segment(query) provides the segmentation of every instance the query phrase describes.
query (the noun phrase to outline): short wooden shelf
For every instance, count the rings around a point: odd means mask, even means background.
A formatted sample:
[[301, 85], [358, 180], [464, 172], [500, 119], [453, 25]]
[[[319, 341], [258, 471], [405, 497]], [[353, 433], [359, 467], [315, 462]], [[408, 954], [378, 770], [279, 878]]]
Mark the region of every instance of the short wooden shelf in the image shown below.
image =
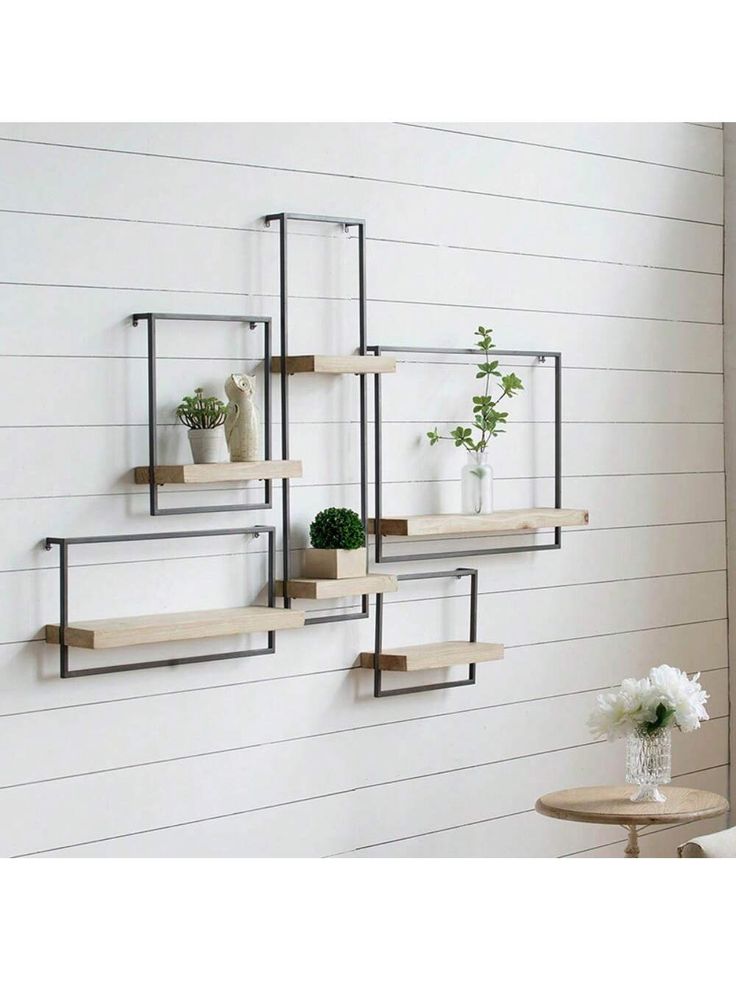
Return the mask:
[[[580, 509], [533, 508], [498, 511], [483, 515], [447, 514], [423, 515], [381, 518], [381, 536], [414, 537], [447, 534], [474, 534], [541, 529], [587, 525], [589, 520], [588, 510]], [[375, 519], [369, 519], [369, 533], [375, 533]]]
[[[361, 577], [338, 579], [319, 579], [297, 578], [288, 580], [286, 595], [292, 598], [307, 599], [329, 599], [377, 594], [397, 591], [398, 585], [396, 576], [390, 575], [372, 574]], [[284, 596], [284, 581], [276, 581], [277, 596]]]
[[[504, 655], [504, 646], [499, 644], [465, 641], [449, 641], [441, 643], [435, 643], [383, 650], [378, 657], [378, 668], [381, 670], [405, 672], [447, 667], [502, 659]], [[374, 669], [374, 651], [360, 653], [360, 667]]]
[[[266, 461], [235, 463], [164, 465], [155, 467], [156, 484], [202, 484], [261, 479], [302, 477], [302, 462], [297, 460], [271, 460]], [[134, 479], [136, 484], [149, 484], [149, 467], [134, 468]]]
[[[391, 373], [396, 371], [396, 359], [386, 356], [360, 356], [299, 355], [287, 357], [287, 374], [306, 373], [335, 374], [366, 374]], [[282, 357], [273, 357], [271, 364], [271, 370], [279, 374], [282, 369]]]
[[[171, 613], [70, 623], [65, 629], [65, 639], [69, 646], [95, 650], [162, 642], [210, 638], [248, 633], [297, 628], [304, 626], [305, 614], [300, 611], [255, 606], [179, 613]], [[59, 624], [48, 624], [46, 628], [46, 643], [58, 645], [60, 641]]]

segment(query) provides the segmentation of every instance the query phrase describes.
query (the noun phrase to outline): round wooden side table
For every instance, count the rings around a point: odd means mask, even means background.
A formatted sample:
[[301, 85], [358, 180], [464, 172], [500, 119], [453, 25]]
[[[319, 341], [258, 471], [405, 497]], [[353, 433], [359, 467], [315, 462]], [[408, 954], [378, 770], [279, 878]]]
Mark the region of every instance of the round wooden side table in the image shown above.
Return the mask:
[[662, 803], [648, 802], [635, 804], [629, 799], [635, 789], [632, 785], [585, 787], [553, 792], [540, 797], [535, 804], [537, 812], [549, 817], [578, 822], [622, 826], [629, 834], [624, 856], [631, 858], [639, 858], [638, 829], [648, 825], [677, 824], [720, 816], [729, 810], [729, 801], [717, 793], [668, 785], [664, 790], [667, 800]]

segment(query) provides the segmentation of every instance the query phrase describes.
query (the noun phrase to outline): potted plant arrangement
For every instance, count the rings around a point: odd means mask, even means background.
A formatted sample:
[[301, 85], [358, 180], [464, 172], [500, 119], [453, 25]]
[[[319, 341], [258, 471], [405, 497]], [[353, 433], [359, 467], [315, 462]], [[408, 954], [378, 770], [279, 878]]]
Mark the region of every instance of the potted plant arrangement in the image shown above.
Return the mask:
[[[477, 365], [476, 379], [484, 381], [483, 393], [472, 397], [472, 410], [474, 421], [471, 428], [460, 425], [446, 435], [440, 435], [436, 427], [426, 434], [432, 447], [442, 439], [454, 441], [455, 446], [465, 449], [472, 459], [461, 469], [461, 492], [462, 512], [466, 514], [485, 514], [493, 512], [493, 470], [487, 459], [487, 449], [492, 439], [505, 432], [501, 427], [507, 420], [508, 412], [497, 410], [498, 404], [505, 398], [511, 398], [524, 387], [521, 381], [513, 372], [505, 376], [498, 369], [499, 362], [491, 359], [490, 351], [495, 347], [492, 341], [492, 330], [481, 326], [473, 334], [477, 337], [476, 346], [482, 353], [484, 360]], [[492, 385], [497, 385], [500, 390], [498, 397], [494, 399]], [[473, 429], [477, 430], [477, 439], [473, 438]]]
[[341, 579], [365, 576], [367, 569], [367, 556], [365, 530], [359, 515], [350, 509], [332, 507], [320, 511], [315, 517], [310, 526], [310, 542], [312, 547], [305, 551], [303, 573], [306, 577], [322, 579]]
[[626, 737], [627, 741], [626, 764], [626, 782], [638, 788], [630, 799], [635, 802], [647, 801], [664, 802], [666, 798], [659, 788], [671, 781], [671, 733], [674, 726], [687, 733], [699, 728], [702, 720], [709, 719], [704, 705], [709, 696], [699, 683], [699, 673], [689, 679], [685, 672], [666, 664], [652, 669], [644, 679], [625, 679], [617, 690], [598, 695], [596, 706], [588, 721], [592, 734], [613, 740]]
[[206, 397], [202, 388], [196, 388], [193, 396], [185, 396], [176, 410], [177, 419], [189, 429], [189, 441], [194, 463], [199, 464], [222, 462], [225, 449], [221, 426], [223, 426], [227, 412], [225, 404], [215, 397]]

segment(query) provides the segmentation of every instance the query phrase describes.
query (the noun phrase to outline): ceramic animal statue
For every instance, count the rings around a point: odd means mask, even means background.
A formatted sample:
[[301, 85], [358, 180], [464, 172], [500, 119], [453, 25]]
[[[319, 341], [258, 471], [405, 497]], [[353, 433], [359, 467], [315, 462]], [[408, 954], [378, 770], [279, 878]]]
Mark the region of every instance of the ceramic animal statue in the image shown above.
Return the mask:
[[238, 374], [231, 374], [226, 381], [224, 387], [228, 401], [227, 414], [224, 424], [225, 435], [231, 462], [242, 462], [257, 461], [261, 459], [260, 448], [260, 422], [255, 400], [256, 377]]

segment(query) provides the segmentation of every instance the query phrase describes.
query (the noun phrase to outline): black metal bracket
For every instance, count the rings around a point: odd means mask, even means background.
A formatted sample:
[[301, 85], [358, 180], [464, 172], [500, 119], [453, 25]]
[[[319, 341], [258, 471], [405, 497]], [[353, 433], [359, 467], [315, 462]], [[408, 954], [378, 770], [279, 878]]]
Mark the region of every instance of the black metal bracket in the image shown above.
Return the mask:
[[[353, 226], [358, 228], [358, 245], [359, 355], [367, 355], [366, 323], [367, 319], [366, 275], [366, 223], [364, 219], [291, 213], [282, 212], [264, 216], [266, 228], [273, 223], [279, 224], [280, 339], [280, 354], [282, 359], [281, 384], [281, 415], [282, 453], [284, 459], [289, 459], [289, 376], [286, 370], [289, 338], [288, 331], [288, 230], [290, 222], [313, 222], [341, 225], [346, 231]], [[365, 374], [361, 374], [359, 378], [360, 418], [360, 515], [367, 541], [367, 509], [368, 487], [367, 464], [367, 391]], [[285, 584], [290, 579], [290, 484], [288, 478], [282, 478], [283, 555], [283, 579]], [[325, 615], [305, 619], [305, 625], [363, 619], [369, 617], [369, 598], [364, 594], [361, 598], [361, 611], [356, 613]], [[284, 608], [291, 608], [291, 597], [284, 596]]]
[[69, 669], [69, 646], [65, 642], [65, 632], [69, 622], [68, 549], [73, 545], [209, 537], [237, 535], [251, 535], [256, 538], [263, 534], [268, 535], [268, 607], [275, 608], [275, 530], [273, 526], [258, 525], [250, 527], [218, 530], [68, 538], [46, 537], [44, 544], [45, 549], [49, 550], [55, 545], [59, 545], [60, 597], [59, 644], [60, 648], [60, 678], [67, 678], [169, 666], [200, 662], [222, 660], [270, 654], [275, 653], [275, 631], [267, 631], [267, 646], [263, 648], [223, 653], [174, 658], [81, 669]]
[[175, 508], [161, 508], [158, 503], [158, 486], [155, 478], [157, 459], [157, 420], [156, 333], [157, 322], [161, 320], [176, 321], [232, 322], [246, 324], [252, 329], [259, 325], [264, 327], [264, 460], [271, 460], [271, 378], [270, 373], [271, 351], [271, 317], [234, 315], [230, 316], [192, 314], [153, 313], [134, 313], [131, 318], [134, 327], [141, 321], [147, 322], [148, 414], [149, 483], [150, 515], [204, 513], [268, 509], [272, 508], [271, 495], [271, 478], [264, 478], [265, 493], [263, 502], [218, 506]]
[[[383, 470], [382, 451], [383, 440], [382, 425], [382, 377], [380, 373], [374, 373], [374, 418], [375, 428], [374, 451], [375, 456], [374, 541], [375, 563], [389, 562], [426, 561], [438, 559], [560, 549], [562, 542], [562, 527], [554, 527], [554, 542], [550, 544], [540, 544], [499, 548], [467, 549], [440, 552], [385, 555], [383, 549], [383, 538], [381, 534], [382, 502], [382, 474]], [[555, 416], [554, 421], [554, 456], [555, 462], [554, 485], [554, 508], [562, 508], [562, 356], [560, 352], [503, 350], [493, 348], [493, 356], [535, 358], [540, 363], [545, 363], [547, 358], [554, 359]], [[397, 353], [455, 355], [478, 355], [477, 348], [449, 348], [407, 347], [372, 345], [366, 349], [378, 357], [386, 352]]]
[[[379, 666], [379, 656], [383, 649], [383, 594], [378, 594], [376, 602], [376, 611], [374, 657], [374, 697], [383, 697], [446, 689], [474, 685], [476, 680], [476, 664], [471, 662], [468, 666], [468, 677], [461, 680], [386, 690], [382, 689], [382, 671]], [[400, 575], [396, 579], [403, 581], [442, 578], [461, 578], [467, 576], [471, 578], [469, 642], [477, 642], [478, 573], [478, 569], [458, 568], [454, 570]]]

